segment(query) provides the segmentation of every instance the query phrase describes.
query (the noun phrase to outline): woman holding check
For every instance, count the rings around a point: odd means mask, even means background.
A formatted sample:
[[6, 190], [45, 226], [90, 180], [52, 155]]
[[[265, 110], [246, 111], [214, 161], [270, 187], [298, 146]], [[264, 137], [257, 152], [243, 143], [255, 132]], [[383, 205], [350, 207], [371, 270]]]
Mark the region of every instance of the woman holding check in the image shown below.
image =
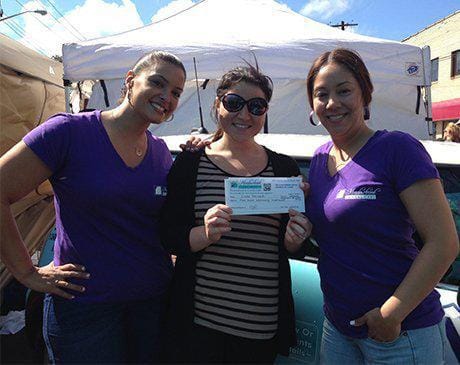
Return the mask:
[[[272, 81], [260, 72], [257, 67], [236, 67], [224, 75], [218, 87], [213, 111], [219, 126], [211, 144], [198, 152], [181, 152], [175, 161], [168, 177], [168, 196], [162, 212], [162, 242], [177, 258], [172, 288], [172, 295], [167, 342], [173, 362], [216, 363], [272, 363], [278, 352], [286, 354], [290, 346], [295, 344], [294, 314], [287, 252], [297, 252], [311, 232], [311, 224], [302, 214], [293, 210], [286, 214], [232, 216], [232, 209], [224, 204], [224, 179], [230, 177], [287, 177], [300, 175], [294, 159], [278, 154], [256, 143], [254, 138], [263, 126], [272, 92]], [[302, 183], [303, 191], [307, 187]]]

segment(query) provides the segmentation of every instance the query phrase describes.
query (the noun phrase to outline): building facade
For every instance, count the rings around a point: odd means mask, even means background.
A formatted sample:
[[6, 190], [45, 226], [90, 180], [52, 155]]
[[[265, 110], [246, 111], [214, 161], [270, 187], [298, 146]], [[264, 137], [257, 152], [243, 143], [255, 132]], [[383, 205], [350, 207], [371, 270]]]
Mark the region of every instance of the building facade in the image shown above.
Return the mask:
[[429, 46], [431, 51], [431, 80], [432, 116], [436, 126], [436, 138], [444, 138], [444, 127], [450, 122], [457, 122], [460, 118], [460, 9], [402, 41], [403, 42], [421, 47], [425, 46]]

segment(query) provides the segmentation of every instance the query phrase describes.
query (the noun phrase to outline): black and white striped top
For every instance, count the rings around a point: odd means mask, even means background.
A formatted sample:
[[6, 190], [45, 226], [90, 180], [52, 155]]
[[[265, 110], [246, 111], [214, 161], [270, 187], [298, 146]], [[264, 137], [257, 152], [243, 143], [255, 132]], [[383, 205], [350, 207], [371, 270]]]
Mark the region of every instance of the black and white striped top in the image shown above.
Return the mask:
[[[195, 293], [195, 323], [229, 334], [250, 339], [271, 339], [277, 331], [279, 282], [278, 273], [278, 240], [281, 218], [280, 214], [268, 215], [233, 216], [231, 223], [232, 230], [226, 234], [217, 242], [207, 247], [197, 263]], [[199, 226], [204, 224], [203, 218], [207, 210], [216, 204], [225, 203], [224, 186], [224, 178], [235, 176], [225, 172], [211, 162], [204, 153], [200, 160], [196, 183], [195, 212], [196, 222]], [[256, 176], [267, 177], [275, 176], [269, 163], [264, 170]]]

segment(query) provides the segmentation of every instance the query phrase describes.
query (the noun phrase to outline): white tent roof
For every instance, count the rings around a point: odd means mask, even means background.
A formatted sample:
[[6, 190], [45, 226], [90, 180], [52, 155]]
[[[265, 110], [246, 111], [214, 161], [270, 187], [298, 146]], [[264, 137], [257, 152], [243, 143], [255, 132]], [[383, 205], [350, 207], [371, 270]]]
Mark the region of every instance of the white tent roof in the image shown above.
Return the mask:
[[[307, 123], [308, 108], [306, 95], [305, 78], [314, 59], [323, 52], [339, 47], [346, 47], [358, 51], [363, 58], [371, 74], [374, 88], [370, 125], [374, 129], [403, 130], [422, 140], [429, 138], [425, 117], [426, 113], [422, 104], [419, 115], [415, 112], [417, 104], [417, 86], [430, 85], [429, 58], [422, 49], [412, 45], [345, 32], [311, 20], [272, 0], [202, 0], [184, 11], [152, 24], [120, 34], [79, 43], [66, 44], [63, 48], [64, 77], [72, 81], [104, 79], [111, 108], [119, 97], [123, 78], [127, 71], [144, 53], [154, 50], [164, 50], [175, 54], [183, 61], [187, 71], [188, 80], [173, 122], [161, 124], [154, 132], [158, 135], [188, 134], [192, 128], [200, 125], [194, 77], [193, 58], [196, 58], [199, 79], [211, 79], [206, 90], [200, 90], [205, 127], [211, 132], [214, 128], [208, 113], [215, 97], [216, 80], [228, 70], [242, 63], [242, 57], [252, 63], [254, 54], [263, 72], [273, 78], [275, 88], [268, 115], [270, 133], [326, 134], [324, 127], [314, 128]], [[105, 109], [104, 95], [100, 86], [96, 85], [88, 107]]]
[[[304, 79], [311, 61], [322, 52], [340, 46], [356, 49], [365, 60], [369, 67], [380, 72], [372, 74], [374, 78], [380, 77], [379, 73], [384, 73], [386, 78], [395, 78], [399, 80], [406, 75], [405, 63], [420, 63], [421, 49], [411, 45], [345, 32], [311, 20], [272, 0], [204, 0], [175, 15], [149, 25], [113, 36], [101, 38], [79, 43], [65, 44], [63, 48], [65, 78], [74, 81], [89, 79], [116, 79], [124, 76], [128, 68], [144, 53], [153, 50], [164, 50], [172, 52], [181, 58], [186, 66], [189, 78], [193, 78], [193, 57], [197, 58], [199, 78], [215, 79], [244, 58], [252, 60], [250, 51], [254, 51], [265, 73], [273, 78], [296, 79]], [[418, 74], [405, 78], [404, 82], [415, 84], [423, 83], [422, 74]]]

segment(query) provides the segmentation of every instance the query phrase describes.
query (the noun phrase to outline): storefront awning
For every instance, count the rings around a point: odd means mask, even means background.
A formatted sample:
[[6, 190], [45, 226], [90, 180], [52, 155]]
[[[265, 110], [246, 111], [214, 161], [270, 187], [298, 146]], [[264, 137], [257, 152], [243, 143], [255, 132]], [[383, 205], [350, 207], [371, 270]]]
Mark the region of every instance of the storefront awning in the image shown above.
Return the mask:
[[433, 121], [445, 120], [460, 119], [460, 98], [455, 98], [457, 99], [452, 99], [444, 101], [432, 103], [432, 111]]

